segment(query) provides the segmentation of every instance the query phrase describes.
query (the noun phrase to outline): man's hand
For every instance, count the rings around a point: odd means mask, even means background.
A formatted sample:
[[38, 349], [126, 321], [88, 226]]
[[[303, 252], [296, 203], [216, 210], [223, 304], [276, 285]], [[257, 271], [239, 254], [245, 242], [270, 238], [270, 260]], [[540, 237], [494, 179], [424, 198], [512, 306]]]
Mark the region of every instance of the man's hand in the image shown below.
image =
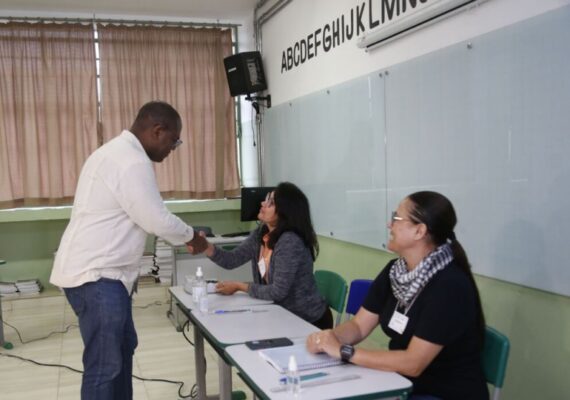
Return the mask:
[[194, 235], [192, 240], [186, 243], [188, 251], [193, 255], [199, 254], [203, 252], [207, 249], [208, 249], [209, 243], [206, 239], [205, 236], [206, 235], [198, 234], [198, 232], [194, 231]]

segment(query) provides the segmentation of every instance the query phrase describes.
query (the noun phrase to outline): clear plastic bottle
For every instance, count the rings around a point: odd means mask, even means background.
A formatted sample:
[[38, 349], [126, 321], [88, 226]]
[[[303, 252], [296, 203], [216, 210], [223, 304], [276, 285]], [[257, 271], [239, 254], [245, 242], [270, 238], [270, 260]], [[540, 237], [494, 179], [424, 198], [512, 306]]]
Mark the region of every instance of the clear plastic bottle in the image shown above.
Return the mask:
[[199, 307], [201, 298], [207, 294], [206, 289], [206, 283], [203, 274], [201, 266], [198, 266], [196, 272], [194, 281], [192, 289], [192, 298], [194, 303]]
[[299, 394], [301, 389], [300, 382], [300, 378], [298, 370], [297, 362], [296, 361], [295, 356], [291, 355], [289, 359], [287, 375], [287, 389], [288, 393], [294, 397], [297, 397]]
[[199, 309], [202, 314], [207, 314], [209, 311], [208, 300], [207, 287], [207, 283], [205, 283], [202, 293], [199, 300]]

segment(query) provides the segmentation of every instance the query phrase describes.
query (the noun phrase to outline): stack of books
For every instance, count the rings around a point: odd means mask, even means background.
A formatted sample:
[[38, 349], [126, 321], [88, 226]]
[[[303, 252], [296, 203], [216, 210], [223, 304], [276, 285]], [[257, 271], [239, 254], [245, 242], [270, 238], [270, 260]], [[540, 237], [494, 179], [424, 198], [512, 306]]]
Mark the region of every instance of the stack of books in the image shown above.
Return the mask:
[[172, 284], [172, 279], [174, 260], [174, 251], [171, 245], [170, 246], [167, 242], [160, 238], [157, 238], [155, 242], [155, 261], [158, 268], [158, 276], [161, 283], [164, 283], [169, 285]]
[[41, 291], [43, 289], [41, 284], [39, 280], [35, 278], [32, 279], [20, 280], [15, 281], [15, 286], [16, 286], [21, 295], [38, 295]]
[[0, 296], [5, 297], [15, 297], [19, 296], [18, 290], [14, 282], [0, 282]]

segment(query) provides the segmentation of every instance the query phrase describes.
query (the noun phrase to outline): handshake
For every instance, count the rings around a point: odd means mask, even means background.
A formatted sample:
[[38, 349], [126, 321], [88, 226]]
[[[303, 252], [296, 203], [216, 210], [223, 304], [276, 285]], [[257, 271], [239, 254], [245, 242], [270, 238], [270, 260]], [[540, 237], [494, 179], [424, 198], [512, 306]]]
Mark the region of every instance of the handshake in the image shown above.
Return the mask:
[[[193, 255], [199, 254], [205, 252], [211, 247], [214, 247], [206, 240], [205, 236], [206, 236], [204, 232], [199, 232], [194, 231], [194, 235], [192, 240], [186, 243], [187, 248], [189, 252]], [[211, 254], [206, 254], [209, 255]]]

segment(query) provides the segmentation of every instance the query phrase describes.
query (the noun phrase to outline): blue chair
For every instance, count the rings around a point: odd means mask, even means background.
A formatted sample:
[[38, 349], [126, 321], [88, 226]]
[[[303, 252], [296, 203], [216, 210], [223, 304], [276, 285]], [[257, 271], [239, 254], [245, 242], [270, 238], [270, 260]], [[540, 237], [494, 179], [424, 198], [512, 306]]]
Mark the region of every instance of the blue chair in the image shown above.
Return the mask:
[[351, 282], [345, 312], [345, 320], [349, 320], [351, 316], [353, 316], [357, 313], [361, 306], [366, 296], [373, 281], [368, 279], [356, 279]]
[[491, 398], [495, 400], [499, 399], [501, 389], [503, 385], [506, 371], [510, 346], [509, 339], [503, 334], [491, 327], [487, 326], [485, 332], [485, 340], [482, 360], [486, 381], [494, 386], [494, 390]]
[[334, 272], [325, 270], [318, 270], [314, 272], [315, 278], [318, 289], [321, 294], [325, 299], [329, 307], [337, 312], [337, 316], [335, 326], [341, 322], [341, 319], [344, 308], [348, 286], [345, 280], [338, 274]]

